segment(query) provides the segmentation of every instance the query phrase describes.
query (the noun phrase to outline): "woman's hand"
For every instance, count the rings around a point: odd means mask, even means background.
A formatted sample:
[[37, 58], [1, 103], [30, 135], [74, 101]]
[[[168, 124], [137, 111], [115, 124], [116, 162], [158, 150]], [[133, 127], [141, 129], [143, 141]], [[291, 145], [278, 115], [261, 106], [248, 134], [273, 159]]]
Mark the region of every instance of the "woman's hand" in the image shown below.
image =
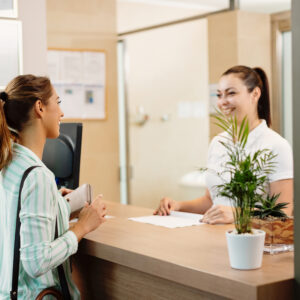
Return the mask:
[[79, 242], [83, 236], [88, 233], [94, 230], [104, 222], [105, 222], [106, 209], [106, 205], [103, 203], [102, 199], [102, 195], [98, 195], [92, 202], [91, 204], [86, 203], [85, 207], [81, 210], [79, 214], [78, 221], [70, 230], [72, 230], [76, 235], [78, 239]]
[[62, 188], [58, 191], [60, 192], [62, 196], [64, 196], [72, 192], [73, 190], [65, 188]]
[[155, 210], [153, 214], [156, 215], [164, 216], [169, 215], [172, 210], [176, 210], [175, 211], [180, 209], [180, 207], [179, 203], [172, 199], [167, 197], [164, 197], [160, 202], [159, 207]]
[[202, 221], [203, 223], [214, 224], [224, 224], [233, 223], [234, 221], [232, 208], [230, 206], [226, 206], [216, 205], [217, 206], [213, 206], [207, 210], [203, 217]]

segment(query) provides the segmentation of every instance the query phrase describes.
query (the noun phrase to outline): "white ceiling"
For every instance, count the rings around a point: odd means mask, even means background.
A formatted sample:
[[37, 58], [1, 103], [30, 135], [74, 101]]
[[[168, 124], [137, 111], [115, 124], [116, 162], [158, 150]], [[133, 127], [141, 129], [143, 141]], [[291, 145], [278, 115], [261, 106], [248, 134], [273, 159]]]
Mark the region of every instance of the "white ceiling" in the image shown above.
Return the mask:
[[228, 0], [175, 0], [118, 0], [118, 2], [128, 3], [145, 4], [160, 6], [178, 8], [190, 9], [203, 10], [212, 11], [220, 8], [227, 7]]
[[[117, 0], [117, 14], [118, 32], [122, 33], [138, 29], [182, 19], [228, 8], [229, 4], [229, 0]], [[240, 9], [250, 11], [262, 13], [275, 13], [281, 11], [290, 10], [291, 0], [240, 0]]]
[[[116, 0], [119, 2], [123, 2], [141, 4], [149, 4], [159, 6], [179, 7], [189, 9], [193, 9], [206, 10], [207, 12], [222, 9], [228, 6], [229, 0]], [[240, 0], [240, 8], [246, 10], [261, 12], [270, 13], [286, 10], [289, 10], [291, 5], [291, 0]]]

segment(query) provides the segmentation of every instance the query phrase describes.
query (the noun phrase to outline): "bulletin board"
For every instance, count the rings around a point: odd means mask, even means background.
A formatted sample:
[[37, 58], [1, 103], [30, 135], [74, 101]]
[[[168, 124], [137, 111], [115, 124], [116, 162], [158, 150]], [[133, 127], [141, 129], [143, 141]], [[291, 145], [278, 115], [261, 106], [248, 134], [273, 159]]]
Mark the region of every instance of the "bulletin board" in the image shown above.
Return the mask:
[[71, 119], [100, 119], [104, 120], [107, 118], [106, 75], [106, 52], [99, 50], [58, 49], [50, 48], [47, 53], [48, 75], [61, 100], [61, 107], [64, 113], [64, 118]]

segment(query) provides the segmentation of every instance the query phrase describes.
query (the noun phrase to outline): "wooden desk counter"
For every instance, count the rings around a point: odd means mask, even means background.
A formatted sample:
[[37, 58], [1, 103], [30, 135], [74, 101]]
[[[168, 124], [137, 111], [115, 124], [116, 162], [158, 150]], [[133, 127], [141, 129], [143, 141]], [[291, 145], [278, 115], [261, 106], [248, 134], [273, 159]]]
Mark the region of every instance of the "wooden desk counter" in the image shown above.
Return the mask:
[[275, 255], [264, 255], [262, 269], [247, 271], [234, 270], [230, 267], [226, 243], [225, 231], [234, 225], [204, 225], [172, 229], [131, 221], [126, 218], [153, 214], [151, 209], [122, 205], [117, 203], [107, 202], [108, 214], [116, 218], [109, 219], [96, 230], [85, 237], [80, 244], [78, 253], [74, 256], [74, 278], [82, 294], [82, 299], [265, 299], [292, 299], [294, 278], [293, 263], [293, 253], [287, 253]]

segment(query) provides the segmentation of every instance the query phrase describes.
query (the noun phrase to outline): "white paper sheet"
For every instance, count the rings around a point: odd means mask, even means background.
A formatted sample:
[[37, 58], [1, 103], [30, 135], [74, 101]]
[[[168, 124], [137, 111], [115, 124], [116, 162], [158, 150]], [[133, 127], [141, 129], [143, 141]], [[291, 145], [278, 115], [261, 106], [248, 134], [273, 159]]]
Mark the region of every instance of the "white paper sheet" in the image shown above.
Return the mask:
[[61, 83], [60, 72], [60, 59], [59, 52], [55, 51], [48, 51], [47, 54], [47, 73], [53, 85], [54, 84]]
[[115, 218], [115, 216], [107, 215], [104, 217], [107, 219]]
[[61, 80], [63, 83], [70, 84], [82, 84], [83, 80], [82, 70], [83, 68], [83, 61], [82, 54], [81, 52], [73, 51], [61, 51], [60, 56], [60, 72]]
[[83, 113], [84, 113], [84, 94], [85, 90], [83, 85], [74, 85], [68, 84], [70, 85], [54, 85], [55, 88], [57, 93], [61, 100], [61, 108], [64, 113], [64, 117], [67, 118], [81, 118]]
[[[105, 117], [105, 91], [103, 86], [87, 86], [86, 84], [85, 89], [85, 94], [83, 98], [84, 100], [81, 116], [81, 118], [97, 118], [104, 119]], [[91, 99], [90, 99], [86, 96], [90, 95]], [[88, 101], [88, 100], [92, 100], [93, 101]]]
[[88, 85], [98, 85], [105, 86], [105, 53], [97, 52], [83, 52], [83, 82]]
[[175, 228], [199, 225], [204, 224], [200, 222], [203, 216], [204, 215], [183, 212], [171, 211], [171, 214], [168, 216], [161, 216], [155, 215], [129, 218], [129, 220], [144, 223], [160, 226], [162, 226], [168, 228]]
[[[76, 223], [78, 220], [78, 218], [75, 218], [71, 220], [70, 219], [69, 223]], [[110, 219], [115, 218], [115, 216], [107, 215], [106, 214], [105, 219]]]

